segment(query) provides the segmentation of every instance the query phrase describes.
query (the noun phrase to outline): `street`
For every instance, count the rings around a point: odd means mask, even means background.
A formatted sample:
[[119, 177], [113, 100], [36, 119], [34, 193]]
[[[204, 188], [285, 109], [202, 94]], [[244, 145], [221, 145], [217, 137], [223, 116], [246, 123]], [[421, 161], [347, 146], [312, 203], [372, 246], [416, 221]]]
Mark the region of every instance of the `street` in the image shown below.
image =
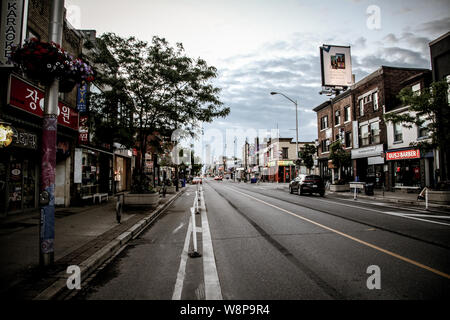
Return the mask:
[[134, 240], [111, 262], [98, 271], [93, 279], [71, 298], [91, 300], [103, 299], [198, 300], [243, 300], [414, 299], [448, 299], [450, 295], [450, 214], [443, 212], [422, 210], [379, 202], [338, 198], [330, 194], [325, 197], [289, 194], [289, 190], [270, 185], [263, 185], [204, 180], [200, 193], [200, 214], [195, 215], [199, 258], [191, 258], [188, 254], [193, 252], [191, 215], [190, 208], [194, 205], [196, 186], [190, 185], [158, 221]]

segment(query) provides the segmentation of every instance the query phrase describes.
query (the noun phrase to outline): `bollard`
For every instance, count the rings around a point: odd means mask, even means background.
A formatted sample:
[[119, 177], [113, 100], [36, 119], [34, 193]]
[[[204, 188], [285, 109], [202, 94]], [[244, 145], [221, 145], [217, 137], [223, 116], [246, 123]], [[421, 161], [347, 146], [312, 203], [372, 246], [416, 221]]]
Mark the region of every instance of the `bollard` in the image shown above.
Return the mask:
[[195, 215], [194, 213], [195, 209], [193, 208], [191, 208], [191, 217], [192, 223], [193, 241], [193, 248], [194, 248], [193, 252], [189, 253], [189, 256], [192, 258], [197, 258], [202, 256], [200, 255], [202, 254], [198, 253], [197, 242], [197, 233], [196, 226]]
[[357, 200], [357, 189], [355, 186], [354, 191], [354, 200]]
[[424, 209], [428, 211], [429, 210], [428, 199], [428, 188], [426, 188], [425, 191], [425, 202], [426, 208]]

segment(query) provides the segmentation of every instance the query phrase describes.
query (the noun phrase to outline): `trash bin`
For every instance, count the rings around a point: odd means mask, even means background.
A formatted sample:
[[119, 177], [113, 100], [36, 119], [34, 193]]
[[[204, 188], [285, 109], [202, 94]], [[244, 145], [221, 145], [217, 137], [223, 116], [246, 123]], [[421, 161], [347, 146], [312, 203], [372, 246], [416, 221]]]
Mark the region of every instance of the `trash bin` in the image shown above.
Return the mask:
[[181, 181], [181, 185], [183, 189], [186, 185], [186, 183], [185, 179], [179, 180]]
[[373, 196], [374, 194], [374, 183], [366, 183], [365, 186], [365, 194], [369, 196]]
[[253, 184], [257, 183], [257, 178], [251, 178], [251, 183]]

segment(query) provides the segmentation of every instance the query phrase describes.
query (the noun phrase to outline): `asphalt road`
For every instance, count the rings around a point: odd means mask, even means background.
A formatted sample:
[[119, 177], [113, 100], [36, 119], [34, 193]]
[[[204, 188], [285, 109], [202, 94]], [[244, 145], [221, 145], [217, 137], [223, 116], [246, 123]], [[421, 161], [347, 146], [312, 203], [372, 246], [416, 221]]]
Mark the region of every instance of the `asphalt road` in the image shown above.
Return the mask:
[[96, 276], [74, 299], [96, 299], [207, 300], [215, 299], [236, 300], [373, 299], [448, 299], [450, 295], [450, 220], [448, 214], [440, 212], [428, 212], [370, 201], [356, 201], [329, 196], [300, 196], [268, 186], [209, 181], [203, 185], [200, 204], [200, 214], [195, 215], [198, 240], [198, 251], [203, 257], [192, 258], [187, 255], [193, 252], [190, 208], [194, 204], [195, 187], [191, 186], [156, 223], [128, 246], [114, 261], [98, 272]]

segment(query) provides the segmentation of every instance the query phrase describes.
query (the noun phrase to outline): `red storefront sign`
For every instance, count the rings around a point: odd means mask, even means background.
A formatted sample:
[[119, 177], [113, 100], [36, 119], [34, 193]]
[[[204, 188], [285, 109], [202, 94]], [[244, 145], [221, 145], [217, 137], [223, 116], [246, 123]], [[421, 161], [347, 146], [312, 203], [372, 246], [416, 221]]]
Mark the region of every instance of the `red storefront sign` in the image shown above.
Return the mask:
[[88, 116], [80, 116], [79, 127], [79, 143], [82, 144], [88, 144], [89, 140], [89, 133], [88, 120]]
[[420, 158], [420, 150], [416, 149], [411, 149], [409, 150], [405, 150], [392, 152], [388, 152], [386, 153], [386, 157], [387, 161], [399, 160], [412, 159], [416, 159]]
[[[45, 93], [40, 89], [31, 85], [24, 81], [19, 79], [14, 76], [11, 76], [9, 96], [8, 103], [12, 106], [33, 114], [42, 118], [44, 113], [44, 101]], [[59, 101], [58, 108], [58, 124], [78, 131], [79, 123], [79, 116], [78, 112]]]

